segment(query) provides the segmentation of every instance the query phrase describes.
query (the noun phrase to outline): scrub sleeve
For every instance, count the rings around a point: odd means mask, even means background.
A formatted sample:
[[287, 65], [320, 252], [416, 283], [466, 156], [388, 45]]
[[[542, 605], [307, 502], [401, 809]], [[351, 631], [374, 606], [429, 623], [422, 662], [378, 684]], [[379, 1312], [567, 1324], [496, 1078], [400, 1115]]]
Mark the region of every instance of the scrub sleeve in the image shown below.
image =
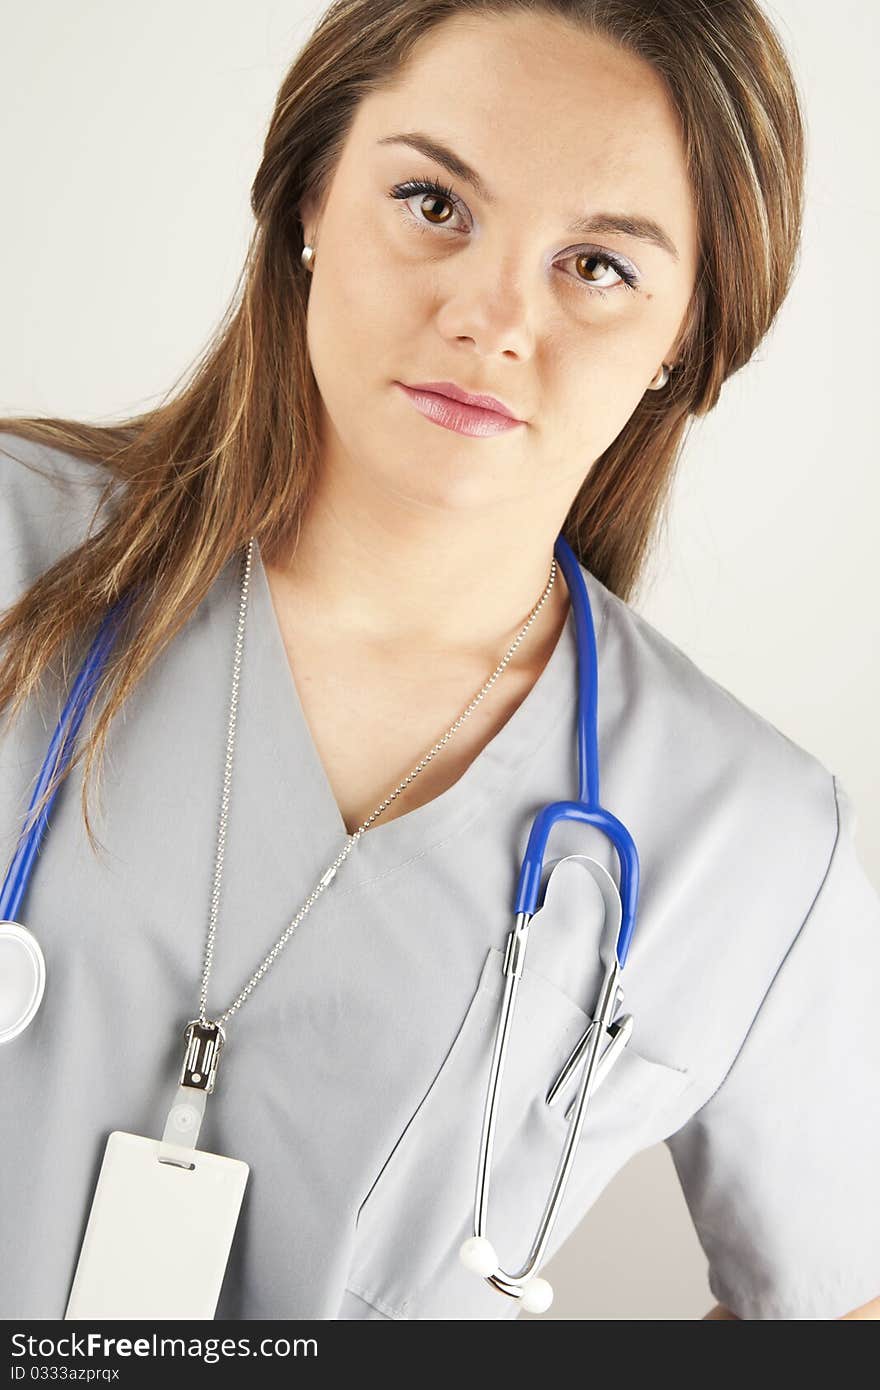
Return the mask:
[[716, 1299], [744, 1319], [835, 1319], [880, 1296], [880, 901], [860, 862], [855, 845], [856, 814], [845, 788], [834, 778], [839, 827], [827, 871], [810, 910], [774, 976], [736, 1056], [712, 1097], [666, 1142], [708, 1263], [709, 1286]]

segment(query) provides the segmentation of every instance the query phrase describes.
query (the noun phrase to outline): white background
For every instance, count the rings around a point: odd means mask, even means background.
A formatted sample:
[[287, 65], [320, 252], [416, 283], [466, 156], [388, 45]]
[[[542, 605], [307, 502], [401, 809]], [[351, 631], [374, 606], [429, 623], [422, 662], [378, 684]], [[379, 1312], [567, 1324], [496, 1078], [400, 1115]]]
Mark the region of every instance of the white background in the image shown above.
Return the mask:
[[[786, 43], [804, 99], [810, 164], [804, 242], [798, 277], [775, 328], [754, 361], [727, 384], [714, 415], [692, 426], [662, 540], [636, 606], [713, 677], [827, 764], [847, 788], [859, 814], [858, 845], [868, 873], [880, 885], [878, 563], [878, 458], [875, 444], [878, 184], [871, 176], [877, 145], [874, 59], [880, 40], [877, 8], [860, 0], [841, 0], [832, 8], [783, 0], [768, 8]], [[148, 7], [108, 0], [36, 0], [7, 12], [0, 55], [0, 172], [5, 192], [0, 238], [0, 414], [52, 414], [107, 421], [154, 405], [202, 348], [231, 296], [252, 225], [248, 196], [278, 84], [322, 6], [264, 0], [156, 0]], [[557, 1289], [549, 1318], [699, 1319], [711, 1303], [702, 1255], [667, 1152], [662, 1144], [631, 1161], [546, 1271]]]

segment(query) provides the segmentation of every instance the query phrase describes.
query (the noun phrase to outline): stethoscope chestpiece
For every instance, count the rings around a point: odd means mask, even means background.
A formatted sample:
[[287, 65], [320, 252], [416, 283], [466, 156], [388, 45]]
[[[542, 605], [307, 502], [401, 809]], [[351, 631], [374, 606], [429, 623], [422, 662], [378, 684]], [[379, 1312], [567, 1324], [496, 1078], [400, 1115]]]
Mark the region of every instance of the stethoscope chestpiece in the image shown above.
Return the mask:
[[28, 1027], [40, 1006], [45, 988], [46, 970], [44, 955], [36, 938], [25, 926], [10, 920], [0, 920], [0, 1044], [10, 1042]]

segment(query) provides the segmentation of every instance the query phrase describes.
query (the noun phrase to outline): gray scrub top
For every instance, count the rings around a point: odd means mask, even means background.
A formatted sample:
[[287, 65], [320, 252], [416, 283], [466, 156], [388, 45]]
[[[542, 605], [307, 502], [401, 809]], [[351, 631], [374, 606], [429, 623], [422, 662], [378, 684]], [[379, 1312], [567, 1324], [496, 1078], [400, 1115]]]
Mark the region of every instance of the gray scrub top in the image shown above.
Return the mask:
[[[705, 1255], [712, 1294], [744, 1319], [836, 1318], [880, 1294], [880, 1025], [880, 900], [856, 857], [853, 809], [839, 780], [817, 759], [699, 670], [676, 646], [584, 569], [598, 635], [601, 800], [633, 833], [642, 864], [638, 921], [622, 979], [633, 1038], [593, 1099], [547, 1258], [561, 1246], [620, 1167], [646, 1146], [666, 1141]], [[227, 1041], [198, 1147], [245, 1160], [252, 1166], [216, 1318], [514, 1319], [520, 1306], [459, 1265], [458, 1245], [471, 1231], [479, 1136], [505, 947], [520, 864], [535, 813], [548, 801], [576, 798], [576, 640], [571, 614], [549, 662], [522, 704], [455, 784], [426, 805], [368, 830], [227, 1029]], [[0, 1317], [62, 1318], [107, 1137], [114, 1128], [159, 1139], [179, 1078], [183, 1025], [197, 1014], [213, 877], [239, 589], [237, 555], [134, 693], [110, 734], [96, 860], [81, 827], [81, 765], [61, 789], [19, 918], [39, 936], [47, 961], [46, 997], [31, 1027], [0, 1051]], [[232, 1002], [345, 843], [346, 830], [303, 715], [260, 558], [256, 555], [245, 638], [224, 880], [208, 999], [209, 1017]], [[591, 855], [616, 875], [616, 854], [598, 830], [569, 823], [552, 830], [544, 879], [557, 868], [533, 923], [502, 1091], [487, 1228], [506, 1269], [526, 1259], [567, 1129], [563, 1105], [548, 1109], [543, 1095], [594, 1008], [602, 911], [598, 891], [570, 855]], [[5, 434], [0, 459], [0, 610], [85, 534], [99, 493], [92, 465]], [[0, 833], [6, 870], [60, 704], [30, 710], [0, 744]], [[58, 475], [55, 484], [25, 466], [28, 460]]]

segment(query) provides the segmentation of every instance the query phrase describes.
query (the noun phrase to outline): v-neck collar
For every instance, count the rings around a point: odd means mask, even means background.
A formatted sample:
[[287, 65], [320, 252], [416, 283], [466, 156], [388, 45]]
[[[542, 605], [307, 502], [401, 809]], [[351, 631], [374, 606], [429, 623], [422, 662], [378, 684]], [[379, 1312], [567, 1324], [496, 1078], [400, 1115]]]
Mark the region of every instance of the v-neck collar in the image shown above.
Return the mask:
[[[283, 784], [276, 802], [291, 807], [291, 850], [299, 844], [313, 861], [329, 866], [345, 844], [348, 833], [304, 713], [275, 609], [259, 545], [255, 541], [245, 633], [239, 719], [247, 727], [247, 743], [253, 751], [267, 749], [269, 774]], [[457, 834], [490, 807], [493, 799], [504, 794], [519, 768], [536, 753], [574, 703], [577, 692], [577, 650], [571, 605], [552, 654], [524, 700], [453, 785], [431, 800], [392, 820], [379, 820], [363, 834], [344, 864], [344, 881], [353, 888], [397, 868]], [[214, 617], [227, 631], [230, 652], [233, 645], [239, 593], [240, 558], [237, 554], [225, 572]], [[591, 602], [601, 666], [601, 639], [606, 611], [596, 579], [581, 565]], [[571, 748], [573, 783], [576, 787], [577, 748]], [[572, 793], [560, 787], [558, 797]]]

